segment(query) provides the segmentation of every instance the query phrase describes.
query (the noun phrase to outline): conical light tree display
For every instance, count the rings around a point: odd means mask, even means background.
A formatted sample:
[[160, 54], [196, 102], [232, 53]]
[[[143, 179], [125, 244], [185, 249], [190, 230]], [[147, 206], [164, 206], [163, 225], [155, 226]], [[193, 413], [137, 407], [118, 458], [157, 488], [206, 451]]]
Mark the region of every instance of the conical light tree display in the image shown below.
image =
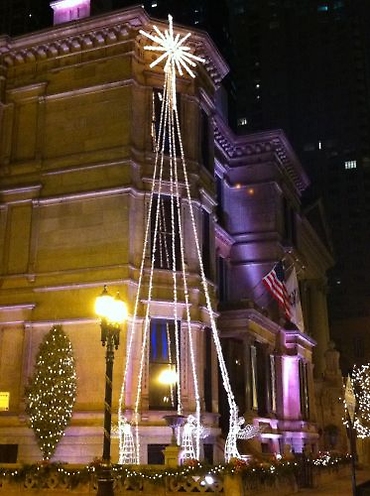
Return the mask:
[[25, 391], [26, 401], [26, 412], [29, 416], [29, 423], [33, 430], [44, 460], [48, 460], [52, 457], [59, 442], [63, 436], [71, 418], [76, 397], [77, 383], [75, 360], [71, 343], [61, 326], [54, 326], [45, 336], [38, 350], [34, 372]]
[[[192, 53], [192, 49], [187, 43], [190, 33], [183, 36], [174, 32], [172, 18], [168, 16], [169, 26], [163, 32], [154, 24], [152, 33], [140, 31], [141, 35], [152, 43], [143, 48], [159, 55], [150, 65], [151, 68], [163, 63], [164, 80], [163, 89], [157, 93], [161, 102], [159, 119], [151, 129], [155, 154], [147, 219], [137, 291], [131, 324], [128, 335], [127, 358], [125, 363], [118, 415], [120, 436], [120, 463], [140, 463], [140, 447], [139, 424], [142, 391], [149, 343], [152, 299], [155, 282], [154, 273], [158, 266], [172, 272], [173, 307], [173, 321], [182, 323], [174, 327], [169, 367], [176, 378], [176, 385], [169, 395], [169, 401], [176, 406], [178, 418], [184, 417], [182, 395], [183, 390], [180, 351], [184, 354], [185, 350], [181, 347], [182, 337], [186, 335], [187, 348], [186, 352], [189, 359], [189, 380], [191, 375], [194, 394], [195, 410], [188, 419], [178, 440], [187, 458], [200, 459], [200, 440], [205, 430], [201, 423], [201, 399], [198, 383], [196, 337], [191, 320], [189, 289], [188, 281], [189, 277], [185, 253], [185, 236], [193, 240], [199, 268], [200, 278], [222, 380], [227, 397], [230, 415], [228, 436], [225, 445], [225, 461], [240, 457], [236, 442], [237, 438], [251, 438], [257, 433], [249, 426], [242, 427], [244, 419], [239, 416], [222, 351], [204, 268], [188, 174], [183, 146], [177, 102], [176, 76], [195, 78], [195, 64], [205, 62], [202, 58]], [[133, 345], [137, 332], [141, 333], [140, 339], [141, 347], [137, 389], [132, 412], [132, 420], [129, 424], [124, 416], [126, 388], [133, 359]], [[185, 232], [185, 222], [181, 199], [187, 206], [188, 225], [192, 227]], [[143, 301], [145, 307], [141, 330], [137, 324], [140, 319], [139, 308]], [[184, 314], [180, 316], [179, 303], [184, 306]], [[149, 270], [145, 262], [150, 252]], [[169, 200], [165, 206], [165, 197]], [[130, 430], [132, 424], [134, 432]]]

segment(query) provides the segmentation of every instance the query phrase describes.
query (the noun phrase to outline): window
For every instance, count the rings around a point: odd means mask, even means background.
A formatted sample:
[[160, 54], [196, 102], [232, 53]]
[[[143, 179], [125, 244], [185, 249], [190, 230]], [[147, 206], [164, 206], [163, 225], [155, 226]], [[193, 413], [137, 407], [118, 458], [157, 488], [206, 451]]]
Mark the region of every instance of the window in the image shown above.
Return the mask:
[[276, 359], [275, 355], [270, 355], [270, 408], [271, 412], [276, 412], [277, 408], [277, 390], [276, 369]]
[[218, 221], [220, 225], [223, 225], [224, 211], [223, 190], [223, 178], [222, 178], [218, 175], [215, 176], [216, 181], [216, 185], [217, 205], [216, 210]]
[[179, 323], [175, 324], [175, 321], [156, 319], [152, 319], [150, 326], [150, 343], [149, 366], [149, 408], [161, 410], [174, 410], [177, 406], [177, 381], [176, 374], [178, 369], [176, 359], [176, 340], [179, 339]]
[[303, 147], [303, 151], [306, 152], [313, 152], [315, 149], [315, 145], [312, 143], [306, 143]]
[[171, 270], [173, 269], [178, 270], [181, 266], [180, 242], [179, 231], [179, 215], [178, 210], [180, 207], [176, 197], [163, 195], [159, 196], [154, 196], [153, 201], [151, 215], [151, 242], [152, 250], [155, 250], [154, 268]]
[[211, 277], [211, 244], [210, 227], [211, 229], [210, 222], [210, 213], [203, 209], [202, 212], [202, 257], [204, 272], [206, 277], [209, 278]]
[[344, 6], [344, 2], [340, 0], [341, 1], [335, 1], [333, 5], [334, 10], [342, 9]]
[[[169, 119], [163, 113], [167, 110], [163, 104], [163, 92], [155, 88], [152, 95], [152, 126], [151, 130], [153, 145], [153, 150], [155, 150], [158, 144], [158, 152], [163, 152], [165, 154], [170, 154], [170, 149], [169, 122], [165, 122]], [[172, 153], [175, 155], [179, 155], [180, 151], [178, 132], [174, 132], [174, 141], [172, 144]], [[178, 112], [180, 121], [180, 94], [176, 94]]]
[[217, 275], [218, 294], [218, 298], [220, 302], [225, 302], [228, 298], [228, 288], [227, 284], [228, 278], [228, 264], [226, 259], [222, 257], [218, 257]]
[[16, 463], [17, 461], [18, 449], [18, 445], [16, 444], [0, 444], [0, 463]]
[[240, 117], [242, 118], [238, 118], [237, 123], [238, 126], [246, 126], [248, 123], [248, 121], [246, 117]]
[[269, 384], [269, 379], [268, 375], [269, 365], [266, 345], [256, 341], [250, 348], [251, 386], [251, 405], [252, 409], [257, 410], [258, 414], [265, 417], [269, 412], [271, 404], [271, 387]]
[[299, 371], [300, 393], [300, 402], [301, 414], [303, 419], [309, 419], [309, 401], [308, 378], [308, 364], [301, 359], [299, 362]]
[[353, 347], [354, 355], [355, 359], [363, 359], [365, 356], [365, 344], [363, 336], [355, 336], [353, 339]]
[[355, 160], [348, 160], [347, 162], [346, 160], [344, 164], [345, 168], [346, 169], [353, 169], [357, 168], [357, 161]]
[[210, 129], [209, 118], [206, 112], [202, 108], [201, 115], [201, 151], [203, 164], [207, 170], [213, 173], [213, 157], [211, 152], [211, 148]]
[[164, 450], [166, 447], [166, 445], [156, 444], [148, 444], [147, 450], [148, 460], [148, 464], [159, 465], [163, 465], [164, 463]]
[[268, 374], [268, 370], [269, 366], [266, 345], [257, 341], [255, 344], [256, 348], [256, 355], [257, 377], [257, 393], [258, 415], [264, 416], [268, 414], [269, 404], [269, 392], [268, 385], [269, 381]]
[[252, 387], [251, 391], [252, 397], [252, 408], [256, 410], [257, 410], [258, 406], [257, 391], [257, 353], [256, 346], [252, 345], [250, 350], [251, 352], [251, 373]]
[[286, 198], [283, 198], [283, 202], [284, 224], [284, 231], [283, 233], [284, 241], [290, 245], [295, 246], [296, 242], [296, 218], [294, 209], [290, 205]]
[[213, 445], [211, 444], [204, 444], [203, 447], [204, 455], [204, 459], [209, 465], [213, 465], [214, 464], [213, 455]]
[[212, 404], [212, 392], [213, 388], [212, 371], [212, 342], [213, 344], [212, 332], [210, 328], [205, 328], [205, 349], [204, 372], [204, 397], [205, 409], [208, 413], [213, 411]]

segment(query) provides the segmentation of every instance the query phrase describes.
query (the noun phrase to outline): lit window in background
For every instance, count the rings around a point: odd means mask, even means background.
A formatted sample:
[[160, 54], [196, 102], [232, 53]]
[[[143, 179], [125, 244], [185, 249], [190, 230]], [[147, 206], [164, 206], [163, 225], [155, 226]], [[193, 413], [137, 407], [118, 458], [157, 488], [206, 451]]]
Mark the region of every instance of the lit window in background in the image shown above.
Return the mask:
[[344, 164], [345, 168], [346, 169], [353, 169], [357, 168], [357, 161], [355, 160], [348, 160], [347, 162], [346, 160]]

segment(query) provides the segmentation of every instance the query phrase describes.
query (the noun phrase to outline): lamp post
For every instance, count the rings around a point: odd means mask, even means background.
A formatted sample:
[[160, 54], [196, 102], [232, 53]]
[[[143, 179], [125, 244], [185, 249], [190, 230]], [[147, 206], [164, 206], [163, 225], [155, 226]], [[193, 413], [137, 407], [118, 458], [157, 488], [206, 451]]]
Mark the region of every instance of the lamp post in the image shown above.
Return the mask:
[[97, 496], [114, 496], [113, 487], [113, 478], [111, 468], [111, 418], [112, 396], [112, 382], [114, 355], [114, 350], [118, 349], [120, 337], [120, 326], [127, 317], [127, 309], [125, 303], [119, 299], [119, 294], [114, 298], [109, 294], [105, 284], [102, 294], [96, 298], [95, 305], [95, 311], [100, 319], [102, 345], [106, 347], [106, 353], [105, 358], [106, 362], [105, 383], [104, 422], [103, 454], [101, 471], [98, 474], [98, 487]]

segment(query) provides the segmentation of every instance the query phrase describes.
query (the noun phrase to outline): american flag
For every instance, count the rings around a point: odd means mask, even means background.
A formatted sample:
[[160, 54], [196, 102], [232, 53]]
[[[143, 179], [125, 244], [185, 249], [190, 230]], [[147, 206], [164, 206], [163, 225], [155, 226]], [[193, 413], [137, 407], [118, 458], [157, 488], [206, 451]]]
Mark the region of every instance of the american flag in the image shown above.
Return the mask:
[[273, 268], [262, 280], [263, 284], [277, 301], [279, 305], [282, 309], [287, 319], [290, 320], [291, 318], [291, 311], [290, 306], [289, 295], [285, 283], [285, 277], [284, 268], [282, 263], [280, 260]]

